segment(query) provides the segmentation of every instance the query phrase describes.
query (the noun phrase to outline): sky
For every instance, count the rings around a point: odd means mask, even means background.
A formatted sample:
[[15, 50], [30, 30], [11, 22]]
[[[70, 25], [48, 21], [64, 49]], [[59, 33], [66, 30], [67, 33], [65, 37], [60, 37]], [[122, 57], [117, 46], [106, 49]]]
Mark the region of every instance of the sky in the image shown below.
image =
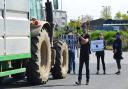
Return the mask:
[[62, 0], [58, 0], [59, 2], [59, 9], [61, 9], [61, 1], [62, 1], [62, 10], [67, 11], [68, 19], [68, 20], [72, 19], [76, 19], [80, 16], [85, 15], [90, 15], [94, 18], [92, 19], [96, 19], [100, 18], [101, 14], [101, 10], [103, 9], [103, 6], [110, 6], [111, 8], [112, 17], [114, 17], [116, 12], [120, 11], [126, 14], [128, 10], [128, 0]]

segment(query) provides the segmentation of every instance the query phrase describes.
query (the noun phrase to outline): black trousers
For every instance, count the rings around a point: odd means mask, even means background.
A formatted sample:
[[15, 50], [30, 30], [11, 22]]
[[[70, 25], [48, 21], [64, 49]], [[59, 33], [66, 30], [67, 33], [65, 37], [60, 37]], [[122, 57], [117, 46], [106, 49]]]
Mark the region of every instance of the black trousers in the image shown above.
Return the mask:
[[86, 71], [86, 81], [89, 81], [90, 74], [89, 71], [89, 55], [85, 56], [87, 55], [80, 55], [79, 66], [79, 70], [78, 81], [81, 81], [82, 79], [82, 72], [83, 66], [85, 63]]
[[119, 69], [121, 69], [121, 59], [116, 59], [117, 67]]
[[105, 64], [104, 58], [104, 54], [102, 55], [97, 55], [97, 71], [101, 70], [100, 69], [100, 58], [102, 63], [104, 73], [106, 69]]

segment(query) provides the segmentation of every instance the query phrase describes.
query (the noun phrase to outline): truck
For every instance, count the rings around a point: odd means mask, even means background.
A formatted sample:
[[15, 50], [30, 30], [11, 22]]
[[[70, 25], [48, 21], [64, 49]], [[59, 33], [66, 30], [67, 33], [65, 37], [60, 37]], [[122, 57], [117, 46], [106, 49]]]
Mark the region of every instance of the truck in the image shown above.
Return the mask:
[[45, 84], [48, 80], [50, 74], [52, 75], [54, 79], [58, 79], [65, 78], [67, 74], [68, 66], [68, 48], [67, 44], [63, 41], [59, 40], [54, 40], [53, 37], [53, 31], [54, 27], [53, 23], [52, 6], [51, 2], [48, 0], [45, 4], [46, 17], [46, 21], [43, 21], [44, 15], [43, 17], [42, 0], [0, 0], [0, 50], [1, 48], [0, 55], [0, 83], [2, 83], [5, 78], [11, 77], [17, 79], [27, 78], [27, 81], [31, 84]]

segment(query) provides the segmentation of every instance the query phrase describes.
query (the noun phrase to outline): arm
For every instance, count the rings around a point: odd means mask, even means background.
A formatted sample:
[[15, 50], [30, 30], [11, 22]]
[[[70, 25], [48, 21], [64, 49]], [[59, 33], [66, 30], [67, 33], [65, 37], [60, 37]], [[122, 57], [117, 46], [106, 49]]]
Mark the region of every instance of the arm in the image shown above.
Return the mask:
[[85, 45], [83, 44], [87, 44], [89, 41], [89, 39], [87, 37], [86, 39], [82, 37], [80, 37], [81, 41], [80, 39], [80, 44]]

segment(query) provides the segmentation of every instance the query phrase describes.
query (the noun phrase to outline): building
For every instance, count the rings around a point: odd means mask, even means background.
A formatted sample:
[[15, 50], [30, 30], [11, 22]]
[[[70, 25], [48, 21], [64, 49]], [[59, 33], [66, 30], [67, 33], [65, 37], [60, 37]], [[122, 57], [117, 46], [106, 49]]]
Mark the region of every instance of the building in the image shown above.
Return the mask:
[[53, 10], [53, 23], [59, 27], [64, 27], [67, 23], [67, 12], [66, 11], [58, 10]]
[[113, 31], [114, 30], [128, 30], [128, 20], [113, 20], [109, 19], [108, 21], [107, 19], [103, 25], [103, 27], [111, 27]]
[[90, 29], [92, 30], [96, 29], [94, 30], [128, 30], [128, 20], [114, 20], [110, 19], [106, 20], [102, 19], [96, 19], [98, 20], [94, 20], [90, 21]]
[[92, 30], [96, 30], [94, 29], [100, 30], [97, 28], [103, 27], [103, 25], [105, 21], [104, 19], [98, 19], [90, 21], [90, 29]]

